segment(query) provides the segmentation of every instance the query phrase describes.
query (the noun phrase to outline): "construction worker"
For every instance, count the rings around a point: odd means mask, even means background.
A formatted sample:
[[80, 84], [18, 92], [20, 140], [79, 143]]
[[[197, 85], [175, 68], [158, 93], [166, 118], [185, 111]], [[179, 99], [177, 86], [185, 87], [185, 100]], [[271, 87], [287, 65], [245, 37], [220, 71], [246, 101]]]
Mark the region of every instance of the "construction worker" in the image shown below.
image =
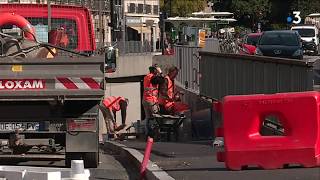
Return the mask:
[[[126, 126], [126, 113], [129, 102], [130, 101], [126, 98], [118, 96], [119, 97], [114, 96], [110, 96], [110, 97], [105, 98], [100, 106], [100, 108], [104, 117], [105, 122], [108, 134], [113, 134], [125, 128]], [[119, 126], [117, 126], [116, 119], [116, 112], [121, 110], [121, 112], [122, 124]]]
[[160, 77], [159, 76], [161, 73], [161, 68], [156, 65], [149, 67], [149, 72], [144, 78], [144, 84], [143, 99], [142, 103], [144, 108], [146, 119], [148, 119], [154, 114], [159, 112], [158, 97], [158, 86]]
[[178, 68], [174, 66], [170, 68], [169, 67], [168, 73], [169, 74], [164, 77], [164, 81], [159, 85], [159, 99], [158, 97], [161, 112], [165, 114], [171, 114], [173, 115], [180, 114], [189, 109], [188, 105], [185, 104], [180, 102], [176, 102], [181, 100], [180, 97], [177, 92], [175, 94], [174, 81], [174, 80], [178, 74]]

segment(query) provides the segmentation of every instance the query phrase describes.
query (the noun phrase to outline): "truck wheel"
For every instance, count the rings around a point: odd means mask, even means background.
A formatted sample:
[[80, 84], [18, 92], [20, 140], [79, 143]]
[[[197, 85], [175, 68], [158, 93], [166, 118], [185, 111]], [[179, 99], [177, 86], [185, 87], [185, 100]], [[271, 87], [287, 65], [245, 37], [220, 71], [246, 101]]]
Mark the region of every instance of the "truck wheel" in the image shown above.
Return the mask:
[[85, 168], [96, 168], [98, 167], [99, 159], [99, 153], [97, 152], [87, 152], [89, 153], [84, 153], [83, 156], [84, 164]]

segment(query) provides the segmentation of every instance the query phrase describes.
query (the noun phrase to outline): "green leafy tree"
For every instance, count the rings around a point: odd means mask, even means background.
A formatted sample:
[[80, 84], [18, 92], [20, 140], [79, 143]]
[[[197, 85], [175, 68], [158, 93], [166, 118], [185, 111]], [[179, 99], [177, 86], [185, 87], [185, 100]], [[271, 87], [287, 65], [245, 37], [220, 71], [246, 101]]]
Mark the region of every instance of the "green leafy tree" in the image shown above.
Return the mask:
[[291, 10], [294, 11], [300, 11], [301, 13], [301, 17], [304, 18], [308, 15], [312, 13], [320, 13], [320, 1], [318, 0], [293, 0], [292, 4], [291, 5]]
[[228, 11], [232, 10], [229, 8], [231, 8], [232, 0], [211, 0], [209, 1], [213, 3], [213, 7], [214, 11]]
[[247, 16], [248, 18], [249, 21], [250, 19], [252, 25], [257, 23], [258, 22], [266, 19], [268, 14], [271, 12], [271, 4], [270, 0], [233, 0], [231, 4], [231, 9], [235, 14], [235, 16], [238, 20], [240, 17]]
[[160, 0], [160, 4], [161, 10], [170, 13], [170, 9], [171, 11], [171, 16], [179, 16], [183, 17], [191, 15], [193, 12], [202, 11], [206, 5], [207, 0]]

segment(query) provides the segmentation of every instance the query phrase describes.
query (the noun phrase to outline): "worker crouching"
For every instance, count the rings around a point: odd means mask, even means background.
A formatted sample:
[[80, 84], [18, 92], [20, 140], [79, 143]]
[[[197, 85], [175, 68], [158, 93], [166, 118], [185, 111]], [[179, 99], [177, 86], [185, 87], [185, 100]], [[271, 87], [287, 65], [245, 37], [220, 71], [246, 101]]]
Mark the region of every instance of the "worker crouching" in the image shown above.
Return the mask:
[[[117, 138], [117, 132], [125, 128], [126, 126], [127, 106], [128, 108], [129, 101], [127, 98], [121, 97], [112, 96], [105, 98], [100, 105], [100, 108], [102, 112], [104, 119], [107, 131], [107, 134], [112, 136], [112, 134], [114, 138]], [[116, 113], [117, 111], [121, 111], [122, 124], [119, 126], [117, 126], [116, 119]], [[101, 140], [102, 134], [103, 132], [99, 133], [100, 138], [99, 136], [100, 142]]]

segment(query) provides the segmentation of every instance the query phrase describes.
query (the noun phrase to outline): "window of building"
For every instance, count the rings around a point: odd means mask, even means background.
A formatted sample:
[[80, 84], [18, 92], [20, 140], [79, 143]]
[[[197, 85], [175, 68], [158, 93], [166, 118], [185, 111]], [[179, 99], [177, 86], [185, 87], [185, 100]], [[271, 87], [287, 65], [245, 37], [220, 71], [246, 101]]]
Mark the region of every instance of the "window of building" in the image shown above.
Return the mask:
[[143, 12], [144, 8], [144, 5], [142, 4], [138, 4], [137, 11], [136, 12], [140, 14], [143, 14], [144, 10]]
[[159, 6], [158, 5], [154, 5], [153, 8], [153, 14], [158, 15], [159, 13]]
[[146, 10], [146, 14], [151, 14], [151, 10], [152, 6], [151, 5], [147, 5], [145, 6]]
[[128, 9], [128, 13], [135, 13], [136, 9], [136, 4], [134, 3], [130, 3]]

